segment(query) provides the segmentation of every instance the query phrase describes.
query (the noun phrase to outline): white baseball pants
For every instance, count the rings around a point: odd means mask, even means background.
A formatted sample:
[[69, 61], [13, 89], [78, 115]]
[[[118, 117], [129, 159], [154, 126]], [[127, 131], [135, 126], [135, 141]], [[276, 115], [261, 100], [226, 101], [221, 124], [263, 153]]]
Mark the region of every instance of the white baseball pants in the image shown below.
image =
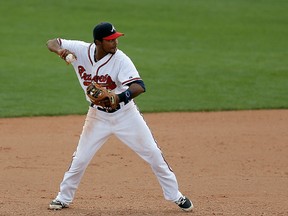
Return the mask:
[[179, 193], [177, 180], [170, 168], [163, 158], [161, 150], [158, 148], [149, 128], [137, 108], [133, 101], [132, 101], [113, 113], [108, 113], [89, 107], [83, 130], [78, 143], [77, 150], [75, 151], [71, 165], [69, 169], [65, 174], [62, 182], [60, 185], [60, 191], [57, 196], [56, 199], [66, 204], [70, 204], [74, 197], [76, 190], [89, 163], [96, 153], [112, 134], [113, 134], [134, 151], [150, 165], [162, 188], [165, 199], [172, 201], [177, 201], [182, 195], [180, 191]]

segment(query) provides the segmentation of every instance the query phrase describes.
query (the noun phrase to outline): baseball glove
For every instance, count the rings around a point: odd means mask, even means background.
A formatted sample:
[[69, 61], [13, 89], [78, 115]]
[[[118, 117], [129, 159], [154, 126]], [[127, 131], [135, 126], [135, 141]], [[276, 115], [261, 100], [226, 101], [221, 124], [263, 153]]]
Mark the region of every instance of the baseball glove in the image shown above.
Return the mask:
[[119, 104], [119, 100], [117, 95], [109, 90], [108, 90], [95, 82], [93, 82], [87, 87], [86, 92], [87, 96], [89, 97], [91, 102], [96, 105], [102, 106], [103, 108], [107, 108], [116, 109]]

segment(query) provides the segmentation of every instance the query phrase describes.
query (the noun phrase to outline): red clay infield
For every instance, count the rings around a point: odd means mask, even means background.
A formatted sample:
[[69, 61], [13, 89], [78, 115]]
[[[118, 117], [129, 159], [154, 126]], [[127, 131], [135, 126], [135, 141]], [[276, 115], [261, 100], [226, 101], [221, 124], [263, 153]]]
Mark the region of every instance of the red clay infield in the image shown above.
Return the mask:
[[288, 110], [269, 110], [265, 111], [207, 112], [143, 114], [160, 146], [166, 159], [176, 174], [181, 191], [193, 200], [195, 207], [194, 211], [190, 213], [183, 212], [174, 204], [164, 200], [160, 187], [149, 166], [134, 153], [113, 136], [96, 155], [88, 167], [76, 194], [75, 200], [70, 208], [59, 211], [52, 211], [47, 209], [49, 203], [56, 195], [64, 173], [68, 167], [82, 129], [85, 116], [44, 117], [24, 118], [8, 118], [0, 119], [0, 168], [1, 172], [0, 185], [0, 216], [19, 215], [55, 215], [104, 216], [131, 215], [135, 216], [152, 215], [159, 216], [196, 215], [200, 216], [219, 215], [288, 215]]

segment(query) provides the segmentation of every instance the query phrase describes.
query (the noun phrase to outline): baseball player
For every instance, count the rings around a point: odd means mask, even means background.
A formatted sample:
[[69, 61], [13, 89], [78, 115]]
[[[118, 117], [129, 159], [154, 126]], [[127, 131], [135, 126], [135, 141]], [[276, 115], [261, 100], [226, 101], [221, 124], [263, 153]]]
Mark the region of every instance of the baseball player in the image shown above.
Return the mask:
[[[94, 43], [88, 43], [76, 40], [68, 40], [59, 38], [48, 40], [47, 46], [50, 51], [55, 53], [67, 62], [72, 64], [76, 73], [77, 77], [90, 105], [76, 151], [74, 152], [72, 161], [68, 171], [65, 172], [64, 177], [60, 185], [60, 190], [57, 196], [49, 205], [49, 209], [58, 210], [69, 207], [74, 197], [76, 190], [89, 163], [96, 153], [107, 140], [113, 134], [135, 152], [150, 165], [162, 188], [165, 199], [176, 203], [179, 207], [185, 211], [190, 211], [193, 207], [192, 202], [179, 191], [176, 177], [169, 165], [166, 162], [146, 123], [134, 102], [133, 99], [145, 91], [145, 85], [131, 59], [125, 54], [117, 48], [118, 42], [118, 37], [125, 35], [116, 31], [113, 25], [107, 22], [104, 22], [97, 25], [93, 30]], [[99, 102], [92, 100], [87, 93], [87, 88], [94, 83], [103, 88], [102, 89], [93, 91], [94, 96], [98, 96], [106, 91], [114, 95]], [[67, 58], [72, 55], [73, 58]]]

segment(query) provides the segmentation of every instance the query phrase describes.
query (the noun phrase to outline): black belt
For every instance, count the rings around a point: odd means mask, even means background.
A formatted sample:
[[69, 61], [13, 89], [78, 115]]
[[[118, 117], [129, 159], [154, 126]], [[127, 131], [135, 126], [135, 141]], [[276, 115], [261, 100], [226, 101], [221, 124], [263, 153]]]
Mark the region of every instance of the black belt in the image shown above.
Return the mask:
[[[99, 107], [96, 107], [98, 110], [109, 113], [113, 113], [117, 111], [121, 108], [120, 105], [121, 104], [119, 104], [116, 109], [112, 109], [111, 107], [104, 108], [97, 106]], [[93, 107], [96, 105], [92, 103], [91, 102], [90, 106]]]

